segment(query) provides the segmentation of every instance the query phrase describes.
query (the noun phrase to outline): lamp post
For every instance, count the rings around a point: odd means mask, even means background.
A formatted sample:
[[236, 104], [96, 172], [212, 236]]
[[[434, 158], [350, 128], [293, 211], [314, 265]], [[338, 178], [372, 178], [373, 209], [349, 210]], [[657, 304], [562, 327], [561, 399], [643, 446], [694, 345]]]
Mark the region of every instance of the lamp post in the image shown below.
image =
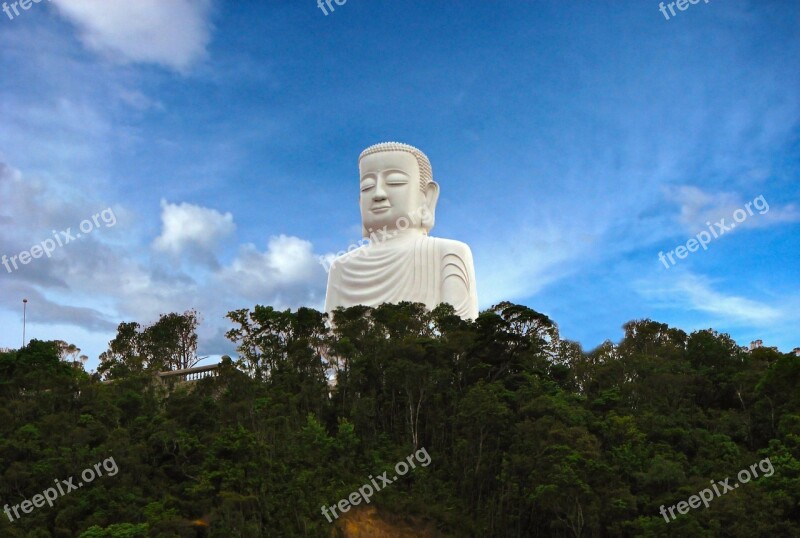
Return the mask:
[[28, 300], [25, 297], [23, 300], [23, 342], [22, 347], [24, 348], [25, 347], [26, 335], [26, 308]]

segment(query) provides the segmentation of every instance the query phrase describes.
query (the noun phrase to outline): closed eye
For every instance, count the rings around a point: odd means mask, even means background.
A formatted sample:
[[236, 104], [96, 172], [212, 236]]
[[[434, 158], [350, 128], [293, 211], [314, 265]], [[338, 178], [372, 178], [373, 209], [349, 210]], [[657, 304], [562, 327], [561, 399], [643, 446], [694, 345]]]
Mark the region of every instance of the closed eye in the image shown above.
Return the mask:
[[394, 172], [386, 176], [386, 183], [389, 185], [403, 185], [409, 183], [409, 177], [405, 174], [401, 172]]

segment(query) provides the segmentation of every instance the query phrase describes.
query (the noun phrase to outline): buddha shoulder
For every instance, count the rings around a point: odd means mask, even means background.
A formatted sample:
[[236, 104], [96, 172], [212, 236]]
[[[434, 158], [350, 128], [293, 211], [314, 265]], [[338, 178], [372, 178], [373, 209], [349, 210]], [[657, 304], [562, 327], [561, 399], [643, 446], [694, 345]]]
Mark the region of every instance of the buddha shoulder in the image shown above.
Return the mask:
[[465, 243], [455, 240], [436, 237], [428, 237], [429, 240], [435, 241], [443, 256], [446, 255], [455, 255], [467, 259], [467, 256], [470, 260], [472, 255], [470, 247]]

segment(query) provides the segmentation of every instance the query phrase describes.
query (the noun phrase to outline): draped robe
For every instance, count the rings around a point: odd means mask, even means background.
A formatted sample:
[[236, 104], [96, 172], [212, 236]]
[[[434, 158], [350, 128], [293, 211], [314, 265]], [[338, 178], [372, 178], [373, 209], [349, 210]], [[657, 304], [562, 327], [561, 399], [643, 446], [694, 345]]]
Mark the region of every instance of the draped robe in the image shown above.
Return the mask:
[[[471, 251], [467, 245], [458, 241], [429, 237], [425, 235], [414, 235], [409, 237], [396, 237], [383, 242], [365, 245], [339, 257], [332, 263], [329, 274], [325, 310], [330, 313], [336, 308], [362, 305], [375, 307], [382, 303], [398, 303], [404, 301], [423, 303], [430, 311], [442, 302], [452, 302], [456, 314], [465, 319], [475, 319], [478, 312], [473, 261]], [[442, 296], [446, 281], [449, 301]]]

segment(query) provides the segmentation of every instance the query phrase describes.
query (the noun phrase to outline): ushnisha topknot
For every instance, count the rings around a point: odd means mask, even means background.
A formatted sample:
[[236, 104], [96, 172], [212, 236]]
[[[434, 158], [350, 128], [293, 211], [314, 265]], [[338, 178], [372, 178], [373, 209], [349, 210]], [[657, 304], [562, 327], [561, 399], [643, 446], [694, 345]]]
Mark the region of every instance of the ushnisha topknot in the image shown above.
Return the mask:
[[413, 154], [417, 161], [420, 171], [420, 190], [424, 193], [428, 184], [433, 181], [432, 168], [429, 159], [422, 151], [415, 147], [407, 144], [396, 142], [383, 142], [371, 146], [362, 151], [358, 159], [359, 163], [365, 157], [375, 153], [389, 151], [402, 151]]

